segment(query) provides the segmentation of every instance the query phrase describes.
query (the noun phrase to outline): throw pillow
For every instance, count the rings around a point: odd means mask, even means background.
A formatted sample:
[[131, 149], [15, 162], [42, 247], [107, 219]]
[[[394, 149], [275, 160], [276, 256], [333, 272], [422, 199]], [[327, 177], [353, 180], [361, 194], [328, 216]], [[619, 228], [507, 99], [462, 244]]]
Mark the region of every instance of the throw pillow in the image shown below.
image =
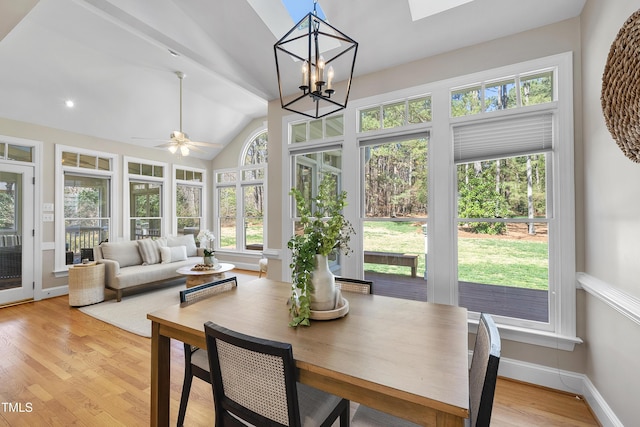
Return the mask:
[[159, 249], [157, 242], [150, 238], [146, 238], [137, 241], [141, 257], [143, 261], [143, 265], [150, 265], [159, 263], [161, 261]]
[[100, 245], [102, 249], [103, 258], [117, 261], [121, 268], [134, 265], [141, 265], [143, 262], [138, 249], [138, 245], [136, 241], [122, 241], [120, 242], [105, 242]]
[[171, 247], [182, 246], [186, 246], [187, 257], [192, 257], [197, 256], [197, 248], [194, 237], [191, 233], [187, 235], [171, 236], [167, 237], [167, 246]]
[[165, 237], [160, 237], [156, 239], [155, 238], [156, 245], [157, 243], [158, 248], [167, 246], [167, 238]]
[[177, 246], [173, 247], [161, 247], [160, 250], [161, 259], [163, 264], [187, 260], [187, 254], [185, 246]]

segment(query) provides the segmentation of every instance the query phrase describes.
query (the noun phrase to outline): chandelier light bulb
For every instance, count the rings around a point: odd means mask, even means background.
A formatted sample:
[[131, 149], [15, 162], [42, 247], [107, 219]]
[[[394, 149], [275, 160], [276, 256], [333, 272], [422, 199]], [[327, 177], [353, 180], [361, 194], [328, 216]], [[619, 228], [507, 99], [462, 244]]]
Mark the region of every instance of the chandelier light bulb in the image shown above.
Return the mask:
[[327, 70], [327, 90], [332, 90], [332, 85], [334, 77], [334, 70], [332, 66], [329, 66]]
[[323, 57], [324, 56], [320, 56], [320, 60], [319, 58], [317, 69], [318, 67], [318, 77], [317, 81], [319, 82], [323, 82], [324, 80], [324, 75], [325, 61]]
[[302, 81], [301, 86], [307, 86], [308, 82], [308, 76], [309, 68], [307, 60], [306, 62], [305, 60], [301, 67], [302, 73]]

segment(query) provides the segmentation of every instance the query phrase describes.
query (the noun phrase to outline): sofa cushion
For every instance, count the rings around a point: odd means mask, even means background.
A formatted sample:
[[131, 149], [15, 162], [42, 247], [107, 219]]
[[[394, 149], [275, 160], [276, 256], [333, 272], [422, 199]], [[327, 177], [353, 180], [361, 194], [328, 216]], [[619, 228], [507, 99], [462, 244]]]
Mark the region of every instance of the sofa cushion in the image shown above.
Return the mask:
[[171, 236], [167, 237], [167, 247], [186, 246], [187, 257], [197, 256], [197, 248], [195, 240], [192, 234], [187, 235]]
[[139, 251], [143, 261], [143, 265], [150, 265], [160, 263], [161, 259], [160, 254], [159, 247], [156, 241], [150, 238], [146, 238], [137, 241]]
[[185, 246], [177, 246], [173, 247], [161, 247], [160, 251], [162, 262], [163, 264], [181, 261], [185, 261], [187, 258], [187, 252]]
[[136, 241], [124, 241], [120, 242], [105, 242], [101, 244], [103, 258], [114, 260], [118, 262], [121, 268], [134, 265], [141, 265], [143, 261], [138, 250], [138, 245]]

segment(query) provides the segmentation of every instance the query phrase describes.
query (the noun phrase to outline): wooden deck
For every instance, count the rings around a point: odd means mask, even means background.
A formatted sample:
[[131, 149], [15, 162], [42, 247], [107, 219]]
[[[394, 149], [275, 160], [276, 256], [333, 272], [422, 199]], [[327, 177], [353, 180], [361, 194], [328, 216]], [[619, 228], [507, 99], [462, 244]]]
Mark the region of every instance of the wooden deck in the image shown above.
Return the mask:
[[[502, 286], [460, 282], [460, 305], [474, 312], [488, 312], [492, 314], [510, 317], [516, 317], [533, 321], [548, 322], [548, 295], [547, 291]], [[420, 277], [414, 278], [408, 275], [389, 274], [370, 272], [365, 272], [365, 279], [373, 281], [373, 294], [422, 301], [427, 301], [427, 281]]]

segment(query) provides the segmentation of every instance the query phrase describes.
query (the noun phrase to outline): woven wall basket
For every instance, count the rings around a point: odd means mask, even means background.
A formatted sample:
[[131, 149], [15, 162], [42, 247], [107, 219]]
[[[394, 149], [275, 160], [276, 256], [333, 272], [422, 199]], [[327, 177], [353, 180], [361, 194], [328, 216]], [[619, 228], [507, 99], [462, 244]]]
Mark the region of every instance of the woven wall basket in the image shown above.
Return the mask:
[[640, 162], [640, 10], [637, 10], [623, 25], [612, 44], [609, 52], [602, 79], [601, 103], [607, 127], [620, 148], [627, 157], [636, 163]]

